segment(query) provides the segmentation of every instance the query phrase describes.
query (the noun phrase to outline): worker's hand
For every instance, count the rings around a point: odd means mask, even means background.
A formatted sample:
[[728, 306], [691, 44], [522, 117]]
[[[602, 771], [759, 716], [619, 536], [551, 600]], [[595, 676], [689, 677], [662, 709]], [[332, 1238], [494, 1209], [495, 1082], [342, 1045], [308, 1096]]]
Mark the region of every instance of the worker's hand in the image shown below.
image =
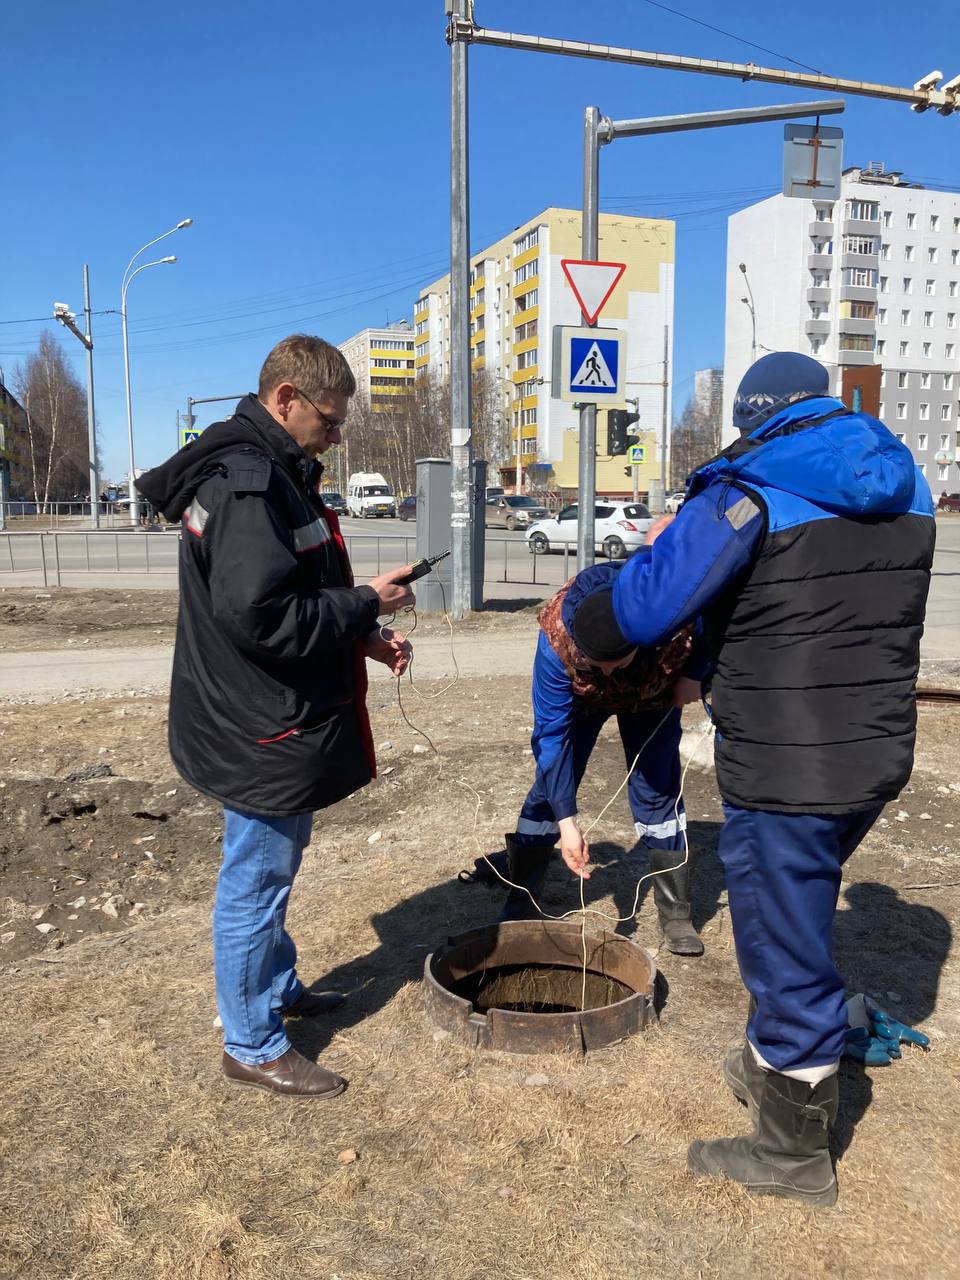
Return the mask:
[[412, 573], [412, 564], [384, 573], [370, 580], [368, 585], [376, 591], [380, 602], [380, 615], [393, 613], [415, 604], [415, 596], [410, 586], [401, 584], [400, 580]]
[[657, 518], [649, 527], [645, 536], [643, 545], [650, 546], [654, 543], [659, 535], [676, 519], [674, 514], [667, 513]]
[[589, 848], [575, 817], [560, 819], [560, 850], [563, 860], [572, 873], [581, 876], [585, 879], [590, 877], [591, 872], [588, 866], [589, 860]]
[[366, 639], [364, 647], [365, 655], [372, 660], [380, 662], [387, 666], [393, 675], [399, 677], [403, 675], [412, 660], [412, 644], [403, 634], [384, 627], [371, 632]]
[[701, 701], [702, 689], [701, 682], [684, 676], [679, 676], [674, 686], [672, 706], [678, 708]]
[[858, 995], [847, 1001], [848, 1017], [852, 1024], [845, 1037], [844, 1055], [869, 1066], [886, 1065], [901, 1057], [900, 1044], [907, 1043], [926, 1049], [930, 1046], [927, 1036], [894, 1019], [866, 996]]

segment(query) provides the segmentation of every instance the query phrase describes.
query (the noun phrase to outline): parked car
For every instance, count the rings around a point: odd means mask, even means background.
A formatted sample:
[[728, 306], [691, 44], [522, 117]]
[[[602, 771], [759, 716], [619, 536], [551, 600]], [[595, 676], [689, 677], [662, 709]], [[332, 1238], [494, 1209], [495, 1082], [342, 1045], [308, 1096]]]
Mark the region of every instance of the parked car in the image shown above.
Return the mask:
[[667, 495], [665, 502], [665, 510], [669, 513], [676, 514], [682, 506], [685, 500], [685, 491], [681, 490]]
[[416, 520], [417, 506], [417, 499], [416, 495], [409, 495], [400, 502], [397, 513], [400, 521]]
[[937, 510], [946, 511], [960, 512], [960, 493], [956, 493], [950, 494], [942, 493], [939, 498], [937, 505]]
[[488, 498], [485, 503], [485, 522], [486, 526], [504, 527], [510, 530], [527, 527], [535, 521], [550, 517], [547, 508], [530, 497], [525, 495], [513, 496], [499, 495]]
[[331, 491], [322, 491], [320, 496], [325, 506], [338, 515], [346, 515], [348, 512], [347, 504], [344, 498], [339, 492]]
[[[611, 560], [623, 558], [641, 546], [653, 519], [649, 510], [643, 503], [596, 503], [595, 510], [595, 547]], [[578, 534], [579, 520], [579, 504], [573, 504], [561, 510], [557, 517], [539, 521], [526, 532], [527, 549], [533, 554], [546, 554], [553, 550], [562, 551], [567, 544], [571, 553], [575, 553]]]

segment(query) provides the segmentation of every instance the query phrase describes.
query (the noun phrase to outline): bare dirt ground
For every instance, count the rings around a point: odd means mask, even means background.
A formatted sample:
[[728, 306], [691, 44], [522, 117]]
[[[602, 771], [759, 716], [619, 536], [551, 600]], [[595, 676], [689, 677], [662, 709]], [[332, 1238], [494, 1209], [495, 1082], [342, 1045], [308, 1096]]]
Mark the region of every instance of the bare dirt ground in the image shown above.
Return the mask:
[[[960, 1276], [960, 986], [953, 935], [960, 897], [956, 706], [923, 706], [915, 778], [847, 867], [836, 928], [837, 956], [849, 984], [931, 1035], [932, 1050], [875, 1070], [842, 1065], [842, 1112], [835, 1139], [841, 1194], [836, 1210], [813, 1211], [689, 1177], [683, 1159], [692, 1138], [746, 1131], [746, 1116], [721, 1082], [721, 1055], [741, 1034], [744, 1009], [715, 844], [721, 813], [711, 772], [691, 767], [685, 793], [697, 866], [695, 908], [708, 951], [701, 961], [657, 954], [666, 987], [659, 1027], [587, 1059], [472, 1053], [438, 1032], [421, 1011], [419, 979], [429, 949], [497, 912], [500, 893], [455, 879], [480, 851], [499, 849], [531, 778], [527, 678], [467, 678], [433, 701], [404, 692], [409, 717], [436, 743], [441, 759], [399, 719], [393, 685], [375, 684], [371, 698], [382, 776], [366, 790], [319, 816], [289, 912], [303, 975], [349, 992], [349, 1002], [328, 1020], [290, 1025], [296, 1044], [351, 1079], [345, 1096], [312, 1105], [230, 1090], [220, 1078], [209, 938], [209, 908], [217, 868], [220, 813], [176, 777], [165, 748], [165, 698], [152, 695], [0, 705], [0, 963], [6, 995], [0, 1015], [6, 1057], [0, 1123], [0, 1276], [94, 1280], [106, 1275], [167, 1280], [405, 1280], [427, 1276], [441, 1280], [645, 1280], [664, 1277], [886, 1278], [902, 1270], [939, 1279]], [[0, 645], [49, 649], [84, 640], [103, 647], [171, 636], [170, 593], [0, 592]], [[596, 872], [586, 887], [588, 904], [623, 916], [644, 863], [621, 796], [593, 832]], [[622, 749], [608, 726], [582, 792], [582, 813], [595, 816], [623, 779]], [[532, 606], [458, 627], [458, 644], [485, 644], [534, 622]], [[547, 911], [576, 906], [575, 884], [558, 866], [543, 897]], [[653, 950], [659, 945], [652, 902], [643, 900], [634, 936]]]

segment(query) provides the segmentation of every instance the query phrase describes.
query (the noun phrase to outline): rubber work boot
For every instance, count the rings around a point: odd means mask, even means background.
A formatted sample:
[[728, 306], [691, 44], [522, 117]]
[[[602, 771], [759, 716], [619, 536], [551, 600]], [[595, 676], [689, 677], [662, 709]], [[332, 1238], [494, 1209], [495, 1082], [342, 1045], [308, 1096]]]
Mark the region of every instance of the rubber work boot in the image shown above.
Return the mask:
[[727, 1053], [723, 1066], [724, 1079], [738, 1100], [747, 1106], [751, 1120], [755, 1121], [765, 1079], [768, 1073], [758, 1064], [749, 1043], [745, 1043], [741, 1048], [732, 1049]]
[[753, 1136], [694, 1143], [689, 1147], [687, 1165], [696, 1174], [732, 1179], [752, 1192], [795, 1199], [814, 1206], [834, 1205], [837, 1197], [836, 1179], [828, 1147], [829, 1133], [837, 1113], [839, 1088], [836, 1072], [815, 1086], [771, 1071], [764, 1074]]
[[544, 882], [548, 865], [554, 853], [554, 845], [528, 845], [519, 843], [509, 833], [505, 838], [507, 853], [507, 874], [510, 881], [529, 890], [529, 894], [521, 889], [510, 889], [504, 906], [498, 918], [498, 922], [539, 918], [540, 914], [531, 898], [538, 899]]
[[704, 946], [691, 921], [690, 892], [691, 869], [689, 859], [683, 866], [677, 867], [684, 855], [682, 850], [649, 849], [649, 870], [658, 873], [652, 878], [653, 890], [661, 928], [668, 949], [674, 954], [694, 956], [703, 954]]

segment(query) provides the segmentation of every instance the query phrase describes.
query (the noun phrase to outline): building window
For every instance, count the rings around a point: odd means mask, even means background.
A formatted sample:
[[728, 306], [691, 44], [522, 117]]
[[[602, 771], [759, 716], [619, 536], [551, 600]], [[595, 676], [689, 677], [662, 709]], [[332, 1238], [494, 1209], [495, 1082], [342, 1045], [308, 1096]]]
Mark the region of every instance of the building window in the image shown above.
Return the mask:
[[481, 340], [475, 344], [473, 351], [475, 357], [485, 357], [485, 340]]
[[846, 333], [840, 333], [839, 346], [841, 350], [849, 350], [870, 351], [874, 350], [874, 338], [869, 335], [857, 335]]
[[862, 267], [844, 268], [842, 275], [842, 283], [847, 286], [862, 287], [875, 287], [877, 282], [877, 273], [875, 269]]
[[956, 265], [960, 264], [960, 250], [956, 249], [951, 249], [951, 264]]
[[883, 400], [879, 404], [879, 417], [882, 421], [885, 411], [885, 406]]
[[950, 373], [945, 373], [943, 377], [943, 388], [945, 391], [949, 391], [953, 389], [953, 381], [954, 375], [951, 371]]
[[918, 469], [921, 475], [926, 476], [926, 463], [918, 463]]
[[881, 378], [880, 382], [881, 388], [886, 388], [886, 370], [881, 370]]
[[936, 291], [935, 284], [935, 280], [931, 279], [927, 279], [925, 282], [925, 292], [927, 296], [934, 296]]
[[810, 339], [811, 351], [815, 355], [819, 353], [824, 344], [822, 339], [818, 337], [813, 337]]
[[948, 328], [956, 328], [956, 312], [948, 312], [946, 315], [946, 324]]
[[521, 426], [527, 426], [536, 424], [537, 420], [537, 407], [531, 407], [521, 410], [520, 420]]
[[905, 402], [898, 402], [896, 408], [896, 415], [897, 419], [902, 420], [906, 419], [906, 412], [907, 406]]
[[514, 241], [514, 253], [516, 257], [529, 249], [535, 246], [539, 243], [539, 226], [530, 229], [520, 238]]
[[960, 217], [953, 217], [953, 229], [954, 233], [960, 233]]
[[902, 290], [904, 294], [912, 294], [912, 277], [902, 277]]
[[909, 384], [909, 373], [902, 371], [898, 373], [898, 388], [907, 388]]
[[886, 339], [878, 339], [876, 343], [876, 352], [878, 356], [883, 356], [885, 352]]
[[924, 432], [918, 434], [917, 441], [917, 452], [923, 452], [927, 451], [928, 445], [928, 434]]
[[932, 344], [929, 342], [922, 342], [922, 357], [925, 359], [932, 359]]
[[930, 264], [936, 264], [938, 260], [938, 249], [935, 247], [928, 247], [926, 261]]
[[815, 205], [815, 220], [821, 222], [830, 221], [832, 216], [832, 205]]
[[530, 278], [537, 276], [538, 272], [538, 259], [534, 259], [522, 265], [514, 270], [513, 282], [515, 286]]
[[908, 309], [901, 309], [900, 314], [900, 326], [909, 326], [911, 323], [911, 311]]
[[919, 421], [929, 421], [930, 413], [930, 407], [929, 403], [923, 402], [919, 404]]
[[876, 315], [876, 304], [872, 302], [856, 301], [850, 302], [850, 317], [860, 319], [874, 319]]
[[942, 481], [948, 478], [948, 464], [938, 464], [938, 480]]
[[872, 236], [845, 236], [843, 240], [843, 252], [870, 255], [877, 253], [877, 238]]
[[538, 361], [538, 349], [535, 347], [530, 350], [518, 353], [516, 359], [516, 366], [519, 371], [537, 365]]
[[954, 359], [955, 355], [955, 344], [949, 342], [945, 344], [945, 357], [948, 361]]
[[915, 251], [913, 245], [906, 245], [904, 251], [904, 261], [908, 262], [912, 262], [916, 259], [914, 257]]
[[907, 229], [914, 229], [916, 226], [916, 212], [908, 212], [906, 216], [906, 223]]
[[875, 202], [862, 200], [850, 199], [845, 202], [845, 218], [869, 221], [879, 221], [879, 204]]
[[905, 442], [905, 434], [901, 432], [902, 433], [896, 433], [896, 439], [901, 443]]
[[922, 389], [929, 389], [931, 386], [931, 374], [928, 372], [922, 372], [920, 375], [921, 381], [920, 385]]
[[886, 261], [890, 259], [890, 247], [889, 243], [882, 243], [880, 247], [880, 251], [879, 255], [880, 259]]
[[948, 284], [948, 296], [953, 297], [958, 297], [958, 281], [950, 281]]
[[887, 324], [887, 308], [879, 308], [877, 312], [877, 320], [878, 324]]
[[523, 323], [516, 325], [515, 332], [515, 341], [520, 342], [538, 335], [538, 323], [537, 318]]
[[882, 293], [889, 293], [889, 278], [885, 276], [881, 276], [879, 279], [879, 291]]
[[936, 233], [939, 229], [939, 224], [940, 220], [938, 214], [931, 214], [929, 220], [929, 230]]
[[949, 437], [948, 433], [941, 433], [939, 437], [939, 449], [944, 450], [948, 448], [949, 441]]
[[891, 227], [893, 225], [892, 212], [888, 209], [882, 211], [882, 225], [887, 228]]
[[899, 355], [902, 357], [909, 357], [909, 341], [901, 341], [899, 345]]
[[923, 314], [923, 323], [924, 327], [933, 327], [933, 311], [925, 311]]
[[537, 453], [537, 437], [523, 438], [521, 445], [523, 454], [534, 455]]
[[538, 305], [538, 289], [534, 288], [521, 295], [517, 296], [515, 300], [515, 310], [519, 312], [530, 309]]

